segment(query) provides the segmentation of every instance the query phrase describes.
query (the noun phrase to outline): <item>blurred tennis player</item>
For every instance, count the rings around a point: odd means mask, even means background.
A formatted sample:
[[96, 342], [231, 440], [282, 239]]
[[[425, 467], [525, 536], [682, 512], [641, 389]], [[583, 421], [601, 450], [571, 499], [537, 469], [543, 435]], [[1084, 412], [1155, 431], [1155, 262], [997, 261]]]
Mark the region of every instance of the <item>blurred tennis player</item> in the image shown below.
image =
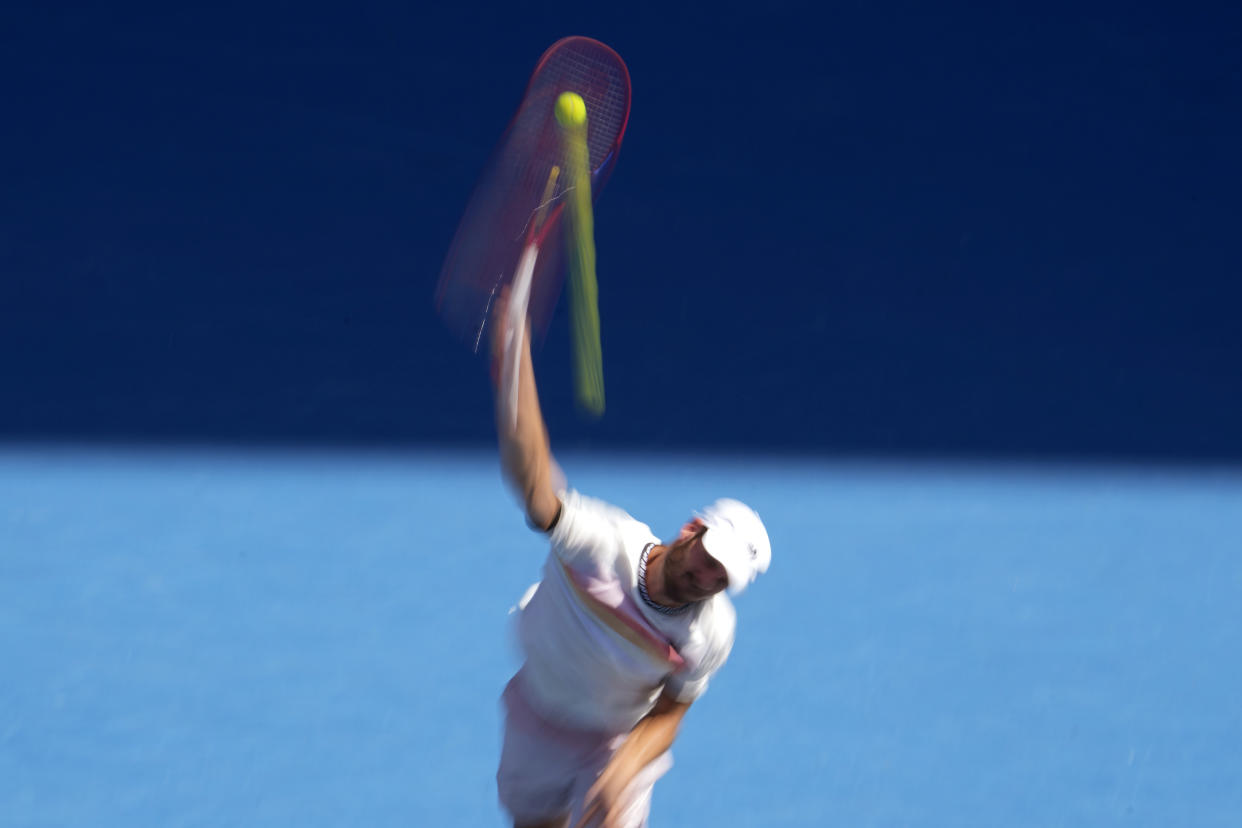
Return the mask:
[[684, 524], [675, 538], [662, 543], [647, 526], [615, 507], [566, 488], [553, 461], [537, 395], [528, 336], [507, 337], [505, 307], [493, 316], [493, 374], [507, 346], [521, 348], [515, 418], [507, 390], [496, 388], [496, 415], [503, 472], [522, 500], [530, 526], [549, 535], [550, 549], [541, 580], [520, 601], [516, 627], [525, 661], [503, 693], [506, 721], [498, 778], [499, 798], [518, 828], [597, 826], [624, 828], [646, 825], [654, 782], [672, 765], [670, 750], [686, 712], [725, 661], [734, 641], [735, 611], [725, 591], [736, 595], [769, 567], [770, 541], [761, 520], [749, 507], [735, 500], [720, 499]]

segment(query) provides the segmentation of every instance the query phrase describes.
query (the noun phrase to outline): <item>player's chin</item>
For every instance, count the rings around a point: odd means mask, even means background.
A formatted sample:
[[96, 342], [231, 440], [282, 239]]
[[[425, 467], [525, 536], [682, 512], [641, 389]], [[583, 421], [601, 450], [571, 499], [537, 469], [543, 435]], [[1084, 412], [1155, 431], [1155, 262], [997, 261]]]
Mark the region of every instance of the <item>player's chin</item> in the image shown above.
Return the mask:
[[685, 588], [680, 598], [681, 602], [692, 603], [702, 601], [711, 597], [715, 591], [705, 589], [696, 584], [692, 583]]

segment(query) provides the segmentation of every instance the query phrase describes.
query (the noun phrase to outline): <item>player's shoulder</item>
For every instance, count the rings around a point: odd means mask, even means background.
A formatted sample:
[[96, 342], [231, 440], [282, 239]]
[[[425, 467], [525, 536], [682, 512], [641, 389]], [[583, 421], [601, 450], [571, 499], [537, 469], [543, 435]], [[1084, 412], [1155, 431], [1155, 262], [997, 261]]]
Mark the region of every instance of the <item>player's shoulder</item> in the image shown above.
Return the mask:
[[562, 506], [562, 512], [574, 521], [609, 524], [619, 531], [650, 531], [648, 527], [639, 521], [623, 508], [605, 500], [584, 494], [572, 489], [566, 489], [558, 493]]
[[615, 550], [625, 549], [652, 536], [649, 528], [620, 507], [601, 499], [583, 494], [575, 490], [568, 489], [558, 493], [562, 505], [560, 518], [550, 534], [553, 547], [569, 552], [587, 547], [607, 546]]
[[732, 644], [736, 630], [737, 618], [735, 607], [725, 592], [720, 592], [705, 602], [698, 615], [697, 622], [700, 626], [704, 636], [713, 646], [728, 649]]
[[688, 663], [692, 664], [692, 674], [701, 680], [715, 673], [726, 662], [735, 641], [736, 615], [732, 602], [723, 592], [702, 602], [698, 607], [688, 631], [679, 648]]
[[710, 602], [711, 610], [717, 625], [732, 630], [736, 625], [737, 616], [735, 607], [727, 593], [722, 591], [713, 596]]
[[572, 488], [564, 488], [557, 492], [559, 498], [567, 509], [579, 511], [611, 514], [622, 510], [618, 507], [601, 498], [589, 495]]

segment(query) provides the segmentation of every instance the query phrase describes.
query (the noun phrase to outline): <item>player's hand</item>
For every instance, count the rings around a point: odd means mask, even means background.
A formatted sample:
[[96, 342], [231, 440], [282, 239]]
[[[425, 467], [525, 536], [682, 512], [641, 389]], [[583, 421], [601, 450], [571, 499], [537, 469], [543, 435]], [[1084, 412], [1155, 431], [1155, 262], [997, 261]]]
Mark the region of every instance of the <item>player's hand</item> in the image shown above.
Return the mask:
[[633, 775], [626, 772], [615, 762], [610, 762], [584, 797], [582, 816], [573, 828], [587, 828], [587, 826], [597, 826], [601, 828], [620, 828], [625, 804], [622, 798]]

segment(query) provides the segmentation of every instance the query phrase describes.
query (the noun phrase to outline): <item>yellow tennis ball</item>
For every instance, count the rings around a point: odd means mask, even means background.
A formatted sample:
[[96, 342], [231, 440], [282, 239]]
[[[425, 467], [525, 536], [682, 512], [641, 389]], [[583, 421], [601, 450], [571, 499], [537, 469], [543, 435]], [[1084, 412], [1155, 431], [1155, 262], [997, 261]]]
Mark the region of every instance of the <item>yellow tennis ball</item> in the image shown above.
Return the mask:
[[587, 114], [584, 100], [580, 95], [574, 92], [563, 92], [558, 96], [555, 107], [555, 115], [559, 124], [564, 127], [579, 126], [585, 123]]

